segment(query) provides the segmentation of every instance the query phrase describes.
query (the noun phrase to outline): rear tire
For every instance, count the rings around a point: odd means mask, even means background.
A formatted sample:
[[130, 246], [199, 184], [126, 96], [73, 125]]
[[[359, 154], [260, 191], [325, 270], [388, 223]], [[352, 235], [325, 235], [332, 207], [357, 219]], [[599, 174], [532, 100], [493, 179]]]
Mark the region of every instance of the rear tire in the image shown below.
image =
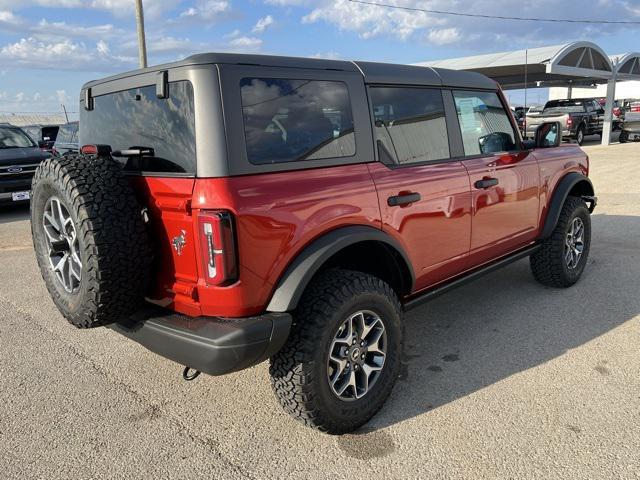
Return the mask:
[[137, 309], [144, 299], [150, 264], [150, 250], [141, 211], [128, 180], [123, 174], [120, 165], [110, 157], [99, 157], [74, 154], [45, 160], [37, 169], [32, 183], [31, 226], [35, 252], [42, 276], [54, 303], [65, 318], [79, 329], [105, 325], [121, 320]]
[[624, 131], [622, 131], [619, 136], [619, 142], [622, 143], [627, 143], [629, 139], [629, 135], [628, 132]]
[[[306, 425], [331, 434], [341, 434], [351, 432], [366, 423], [382, 406], [389, 395], [400, 372], [403, 343], [402, 309], [396, 295], [386, 282], [368, 274], [343, 270], [324, 272], [310, 284], [294, 314], [294, 322], [290, 336], [285, 345], [271, 360], [270, 373], [274, 392], [284, 409], [293, 417]], [[360, 337], [351, 334], [358, 331], [358, 325], [368, 325], [370, 330]], [[382, 366], [378, 372], [371, 371], [377, 366]], [[382, 357], [377, 352], [384, 349], [385, 353]], [[348, 325], [354, 325], [350, 331]]]
[[551, 236], [543, 241], [540, 249], [530, 256], [530, 264], [532, 272], [536, 280], [546, 286], [561, 288], [570, 287], [578, 281], [586, 265], [590, 248], [591, 232], [590, 214], [585, 202], [579, 197], [569, 196], [565, 202], [557, 224]]
[[577, 132], [576, 130], [575, 139], [577, 143], [577, 144], [581, 146], [583, 144], [585, 136], [585, 131], [583, 126], [579, 126]]

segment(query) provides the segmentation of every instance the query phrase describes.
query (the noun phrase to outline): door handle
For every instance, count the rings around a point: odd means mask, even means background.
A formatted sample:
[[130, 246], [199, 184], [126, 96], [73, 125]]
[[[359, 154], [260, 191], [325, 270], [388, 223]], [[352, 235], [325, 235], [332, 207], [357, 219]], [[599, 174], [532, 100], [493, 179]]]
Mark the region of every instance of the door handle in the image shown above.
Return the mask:
[[498, 185], [499, 181], [497, 178], [484, 178], [481, 180], [479, 180], [474, 183], [474, 187], [477, 189], [487, 189], [494, 186]]
[[418, 193], [409, 193], [407, 194], [403, 194], [395, 196], [388, 197], [387, 202], [389, 206], [401, 206], [416, 202], [421, 199], [421, 195]]

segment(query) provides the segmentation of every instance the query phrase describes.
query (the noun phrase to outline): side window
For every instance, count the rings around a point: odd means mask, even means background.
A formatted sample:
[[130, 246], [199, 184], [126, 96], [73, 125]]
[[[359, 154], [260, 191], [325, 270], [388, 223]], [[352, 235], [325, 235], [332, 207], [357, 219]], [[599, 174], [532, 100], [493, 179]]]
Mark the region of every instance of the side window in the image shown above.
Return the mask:
[[439, 89], [396, 87], [371, 87], [370, 92], [374, 114], [376, 139], [381, 141], [394, 162], [398, 164], [406, 164], [450, 158], [449, 147], [442, 93]]
[[586, 111], [590, 113], [594, 111], [595, 109], [594, 102], [591, 101], [586, 103]]
[[110, 145], [114, 151], [136, 147], [145, 147], [153, 149], [153, 156], [129, 159], [125, 166], [125, 170], [140, 172], [184, 173], [195, 174], [196, 163], [195, 123], [193, 89], [189, 81], [179, 81], [169, 83], [169, 99], [157, 99], [155, 85], [102, 95], [94, 98], [94, 109], [90, 111], [80, 108], [80, 144], [103, 144]]
[[474, 155], [516, 150], [515, 133], [507, 113], [497, 93], [491, 92], [453, 91], [453, 93], [464, 146], [465, 155]]
[[240, 84], [246, 148], [248, 159], [252, 164], [257, 165], [354, 156], [356, 151], [353, 116], [347, 87], [345, 83], [337, 81], [306, 80], [267, 78], [242, 78]]

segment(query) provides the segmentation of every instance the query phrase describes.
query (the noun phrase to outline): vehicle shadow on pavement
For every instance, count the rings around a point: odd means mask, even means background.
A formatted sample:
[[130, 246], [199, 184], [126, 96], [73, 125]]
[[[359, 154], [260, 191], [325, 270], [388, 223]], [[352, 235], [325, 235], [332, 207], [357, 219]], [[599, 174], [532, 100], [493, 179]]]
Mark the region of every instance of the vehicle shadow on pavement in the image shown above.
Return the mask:
[[[587, 269], [578, 284], [568, 289], [554, 289], [541, 286], [533, 279], [526, 259], [446, 294], [406, 314], [406, 340], [402, 374], [388, 402], [379, 414], [370, 421], [363, 432], [378, 429], [416, 417], [462, 397], [469, 395], [515, 374], [541, 365], [614, 329], [640, 313], [640, 302], [637, 280], [640, 276], [640, 217], [626, 216], [594, 215], [592, 219], [593, 239]], [[607, 359], [594, 358], [592, 363], [583, 367], [594, 375], [608, 375]], [[554, 378], [560, 387], [562, 378]]]
[[0, 205], [0, 224], [12, 223], [29, 219], [30, 214], [29, 207], [29, 203], [25, 203], [17, 205], [10, 205], [4, 206]]

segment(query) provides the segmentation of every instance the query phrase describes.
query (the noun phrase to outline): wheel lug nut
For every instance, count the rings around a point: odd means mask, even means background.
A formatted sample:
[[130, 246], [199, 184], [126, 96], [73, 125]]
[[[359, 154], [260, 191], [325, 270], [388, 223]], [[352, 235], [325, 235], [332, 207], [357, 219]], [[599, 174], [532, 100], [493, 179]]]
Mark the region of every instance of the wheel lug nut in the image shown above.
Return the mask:
[[365, 341], [364, 340], [359, 344], [363, 347], [365, 346]]
[[365, 358], [365, 354], [363, 353], [361, 356], [362, 360], [363, 359]]
[[354, 345], [356, 344], [356, 340], [354, 339], [352, 342], [353, 346]]

